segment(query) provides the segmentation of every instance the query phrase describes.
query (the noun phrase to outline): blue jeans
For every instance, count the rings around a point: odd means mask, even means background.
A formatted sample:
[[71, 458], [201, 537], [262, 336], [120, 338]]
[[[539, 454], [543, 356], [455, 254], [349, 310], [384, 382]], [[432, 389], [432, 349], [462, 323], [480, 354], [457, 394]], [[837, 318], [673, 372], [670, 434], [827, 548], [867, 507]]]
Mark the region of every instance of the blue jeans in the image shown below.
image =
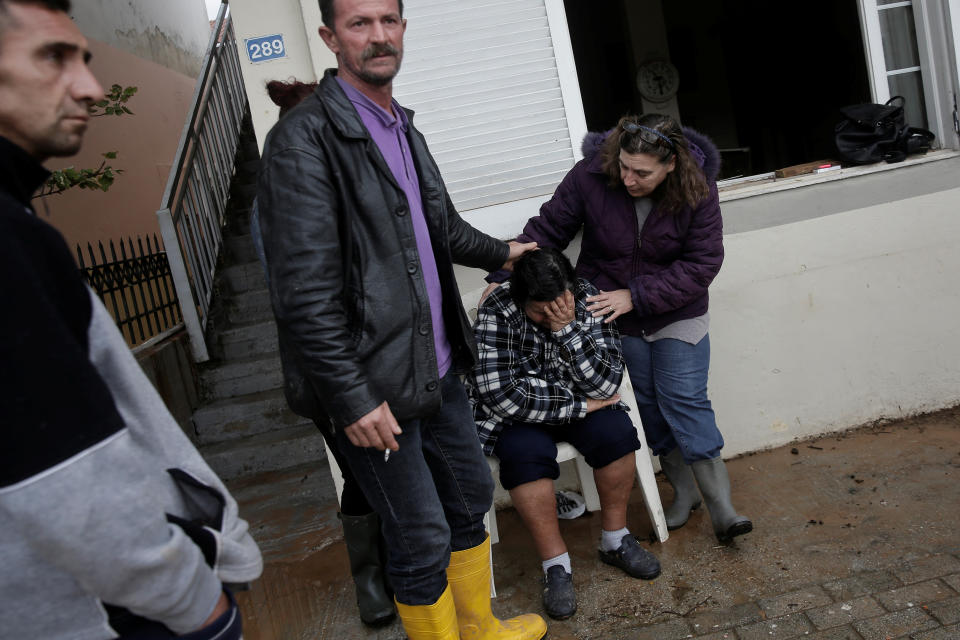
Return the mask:
[[408, 605], [428, 605], [436, 602], [446, 587], [446, 570], [451, 552], [477, 547], [487, 538], [482, 519], [491, 506], [494, 486], [490, 470], [480, 446], [472, 413], [464, 388], [456, 374], [449, 373], [441, 380], [442, 406], [435, 414], [399, 424], [403, 432], [397, 439], [399, 450], [391, 453], [386, 463], [382, 451], [354, 446], [341, 429], [337, 434], [337, 442], [368, 502], [380, 516], [388, 551], [387, 574], [398, 602]]
[[639, 337], [622, 336], [622, 350], [633, 387], [647, 442], [654, 454], [663, 456], [678, 446], [686, 463], [718, 457], [724, 444], [707, 392], [707, 383], [710, 355], [709, 334], [696, 345], [670, 338], [649, 342]]
[[346, 459], [340, 450], [336, 437], [330, 426], [329, 421], [314, 420], [315, 425], [321, 433], [324, 440], [328, 455], [332, 454], [340, 469], [343, 482], [340, 498], [340, 510], [343, 515], [352, 516], [366, 516], [374, 510], [367, 501], [352, 472]]

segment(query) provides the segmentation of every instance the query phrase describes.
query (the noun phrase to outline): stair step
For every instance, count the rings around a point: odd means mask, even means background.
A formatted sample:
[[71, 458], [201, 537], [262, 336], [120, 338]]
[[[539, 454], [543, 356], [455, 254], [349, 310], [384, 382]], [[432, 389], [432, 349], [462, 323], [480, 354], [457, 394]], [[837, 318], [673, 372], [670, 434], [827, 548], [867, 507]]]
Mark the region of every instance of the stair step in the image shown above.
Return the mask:
[[278, 353], [279, 348], [276, 325], [271, 315], [271, 318], [250, 324], [238, 326], [223, 330], [218, 335], [217, 344], [222, 358], [226, 361], [231, 362], [235, 360]]
[[318, 430], [311, 424], [290, 427], [248, 437], [201, 447], [200, 452], [213, 470], [224, 480], [229, 480], [252, 474], [274, 471], [312, 462], [317, 463], [324, 460], [326, 454], [323, 438]]
[[[248, 116], [235, 159], [235, 171], [231, 182], [223, 232], [224, 244], [221, 265], [216, 276], [215, 311], [208, 326], [212, 355], [220, 361], [200, 366], [200, 381], [204, 391], [204, 404], [193, 413], [193, 424], [202, 453], [212, 467], [223, 479], [243, 482], [256, 474], [284, 472], [308, 466], [326, 471], [324, 442], [312, 421], [293, 414], [288, 407], [282, 391], [282, 370], [277, 352], [277, 337], [263, 268], [253, 247], [250, 222], [259, 169], [259, 154]], [[332, 483], [326, 472], [324, 488]]]
[[281, 388], [267, 391], [214, 401], [205, 405], [193, 413], [193, 423], [199, 442], [204, 445], [251, 436], [287, 427], [313, 424], [309, 419], [295, 414], [289, 409]]
[[278, 355], [267, 355], [220, 363], [216, 367], [207, 369], [201, 372], [200, 377], [205, 397], [215, 401], [282, 388], [283, 383], [282, 366]]
[[269, 291], [264, 288], [246, 292], [232, 297], [226, 302], [227, 308], [227, 316], [230, 323], [236, 325], [273, 320], [273, 314]]
[[238, 294], [267, 287], [263, 267], [257, 259], [249, 262], [228, 266], [221, 270], [221, 281], [228, 290], [222, 293]]
[[304, 559], [331, 544], [339, 542], [343, 539], [342, 527], [338, 518], [337, 499], [334, 482], [326, 464], [313, 462], [287, 469], [239, 478], [228, 483], [229, 490], [238, 502], [242, 516], [250, 523], [251, 531], [267, 562], [276, 557], [291, 562], [291, 549], [298, 550]]

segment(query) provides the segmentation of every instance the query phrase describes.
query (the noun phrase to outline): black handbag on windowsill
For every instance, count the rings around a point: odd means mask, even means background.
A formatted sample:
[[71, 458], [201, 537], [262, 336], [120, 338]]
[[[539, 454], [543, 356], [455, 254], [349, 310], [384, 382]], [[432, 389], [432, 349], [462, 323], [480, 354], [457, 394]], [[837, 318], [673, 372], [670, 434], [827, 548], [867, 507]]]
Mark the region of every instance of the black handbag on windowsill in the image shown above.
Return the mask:
[[935, 136], [930, 130], [910, 126], [906, 124], [904, 112], [905, 99], [901, 96], [894, 96], [884, 104], [867, 103], [847, 106], [840, 109], [843, 120], [836, 125], [835, 142], [840, 157], [844, 164], [867, 164], [885, 161], [889, 163], [900, 162], [909, 155], [928, 151]]

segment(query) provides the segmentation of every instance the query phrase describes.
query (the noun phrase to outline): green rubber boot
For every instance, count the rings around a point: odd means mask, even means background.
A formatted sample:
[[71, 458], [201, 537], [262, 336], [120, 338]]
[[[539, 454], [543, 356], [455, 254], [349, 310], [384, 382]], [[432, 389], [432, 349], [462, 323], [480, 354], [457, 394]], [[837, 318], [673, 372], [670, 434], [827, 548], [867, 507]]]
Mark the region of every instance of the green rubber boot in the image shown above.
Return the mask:
[[670, 506], [665, 509], [664, 514], [668, 530], [678, 529], [686, 524], [692, 511], [698, 508], [702, 503], [700, 493], [697, 488], [695, 477], [690, 466], [684, 461], [679, 446], [665, 455], [659, 456], [661, 469], [674, 490], [674, 499]]
[[708, 508], [717, 538], [722, 542], [726, 542], [737, 536], [749, 533], [753, 527], [751, 521], [744, 516], [737, 514], [732, 505], [730, 484], [728, 474], [723, 460], [719, 457], [695, 462], [691, 465], [692, 470]]
[[387, 594], [385, 586], [385, 576], [380, 555], [380, 520], [376, 512], [361, 516], [351, 516], [340, 513], [350, 564], [350, 567], [356, 589], [357, 602], [362, 622], [371, 626], [382, 626], [392, 621], [396, 615], [393, 599]]

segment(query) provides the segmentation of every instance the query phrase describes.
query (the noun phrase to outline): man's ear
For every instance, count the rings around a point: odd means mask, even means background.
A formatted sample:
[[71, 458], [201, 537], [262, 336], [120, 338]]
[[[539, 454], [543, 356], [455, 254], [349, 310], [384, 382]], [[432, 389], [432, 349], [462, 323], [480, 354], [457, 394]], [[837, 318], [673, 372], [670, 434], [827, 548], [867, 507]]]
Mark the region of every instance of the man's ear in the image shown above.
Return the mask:
[[338, 40], [335, 32], [325, 25], [321, 25], [318, 29], [318, 33], [328, 48], [336, 55], [338, 55], [340, 51]]

